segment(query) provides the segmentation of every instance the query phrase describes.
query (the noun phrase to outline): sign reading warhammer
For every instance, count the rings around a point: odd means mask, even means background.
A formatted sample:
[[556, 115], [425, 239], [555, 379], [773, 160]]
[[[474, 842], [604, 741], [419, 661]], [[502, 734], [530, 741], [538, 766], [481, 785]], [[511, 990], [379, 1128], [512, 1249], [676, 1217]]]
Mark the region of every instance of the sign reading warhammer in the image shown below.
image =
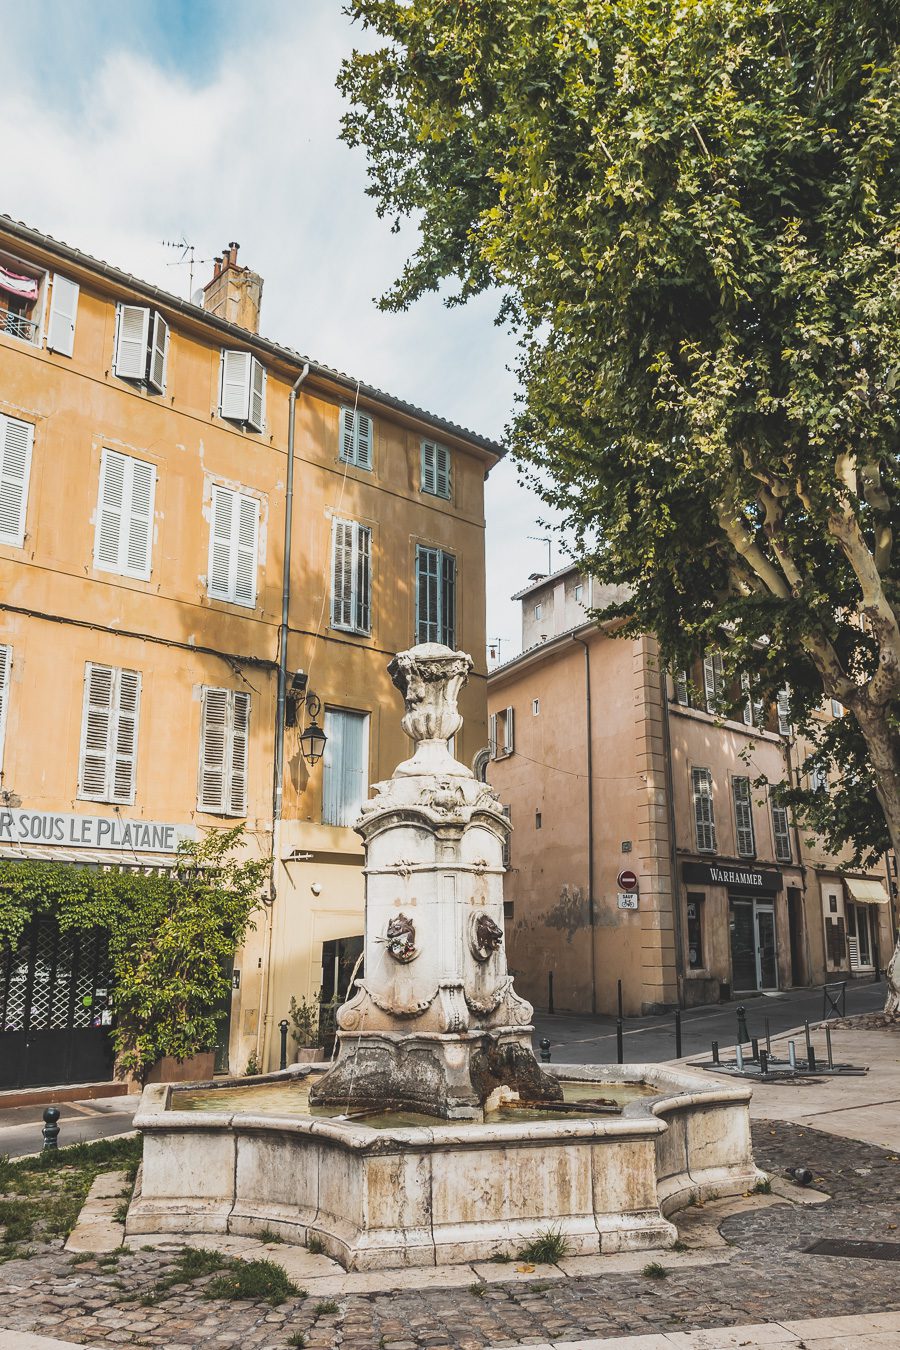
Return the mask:
[[147, 851], [161, 853], [175, 853], [181, 840], [196, 838], [198, 832], [192, 827], [168, 823], [127, 820], [111, 817], [48, 812], [36, 812], [19, 809], [0, 809], [0, 843], [56, 845], [66, 848], [100, 848], [129, 851]]
[[781, 873], [774, 869], [765, 869], [736, 864], [728, 865], [684, 862], [682, 866], [683, 879], [687, 883], [721, 886], [757, 892], [776, 892], [782, 889], [783, 882]]

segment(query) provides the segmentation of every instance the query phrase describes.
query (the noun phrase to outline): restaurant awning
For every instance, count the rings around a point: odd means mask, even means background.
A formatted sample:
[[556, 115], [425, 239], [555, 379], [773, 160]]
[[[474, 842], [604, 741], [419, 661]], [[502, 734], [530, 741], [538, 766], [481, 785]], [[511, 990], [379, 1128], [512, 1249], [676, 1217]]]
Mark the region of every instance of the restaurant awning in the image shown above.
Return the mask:
[[858, 878], [844, 877], [844, 883], [853, 902], [868, 904], [888, 904], [888, 896], [883, 883], [879, 880], [867, 878], [862, 879]]
[[0, 861], [37, 861], [60, 862], [79, 866], [112, 866], [134, 868], [171, 869], [177, 860], [173, 854], [80, 848], [71, 850], [0, 844]]

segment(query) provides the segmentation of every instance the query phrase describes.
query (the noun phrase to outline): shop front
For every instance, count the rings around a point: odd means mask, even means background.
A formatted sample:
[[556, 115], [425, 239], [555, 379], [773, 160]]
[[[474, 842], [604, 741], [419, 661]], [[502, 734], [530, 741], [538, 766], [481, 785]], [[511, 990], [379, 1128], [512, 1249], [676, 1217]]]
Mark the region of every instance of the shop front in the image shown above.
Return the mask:
[[879, 967], [879, 906], [886, 906], [890, 903], [884, 884], [878, 879], [844, 877], [847, 942], [847, 950], [850, 969], [853, 974], [875, 973]]
[[[727, 920], [728, 943], [726, 952], [719, 943], [719, 961], [731, 968], [720, 972], [720, 982], [736, 994], [778, 990], [782, 985], [779, 929], [786, 920], [778, 914], [778, 898], [783, 888], [782, 873], [776, 869], [733, 864], [686, 862], [681, 866], [683, 879], [688, 888], [688, 927], [689, 939], [697, 910], [710, 907]], [[709, 897], [719, 902], [711, 907], [707, 906], [706, 891], [696, 892], [695, 887], [709, 888]]]

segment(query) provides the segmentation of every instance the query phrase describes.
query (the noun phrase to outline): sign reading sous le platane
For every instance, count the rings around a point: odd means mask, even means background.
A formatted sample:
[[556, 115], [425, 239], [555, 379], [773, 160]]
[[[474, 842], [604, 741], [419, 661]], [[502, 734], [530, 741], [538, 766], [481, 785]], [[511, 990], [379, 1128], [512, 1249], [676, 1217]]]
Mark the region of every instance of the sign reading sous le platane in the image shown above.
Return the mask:
[[777, 870], [738, 864], [696, 863], [684, 862], [682, 866], [683, 879], [687, 883], [729, 887], [738, 890], [745, 890], [753, 892], [776, 892], [781, 890], [783, 883], [781, 873]]
[[62, 848], [90, 848], [163, 853], [175, 853], [180, 840], [196, 838], [197, 832], [191, 827], [176, 824], [98, 816], [22, 810], [18, 808], [0, 809], [0, 843], [9, 843], [58, 846]]

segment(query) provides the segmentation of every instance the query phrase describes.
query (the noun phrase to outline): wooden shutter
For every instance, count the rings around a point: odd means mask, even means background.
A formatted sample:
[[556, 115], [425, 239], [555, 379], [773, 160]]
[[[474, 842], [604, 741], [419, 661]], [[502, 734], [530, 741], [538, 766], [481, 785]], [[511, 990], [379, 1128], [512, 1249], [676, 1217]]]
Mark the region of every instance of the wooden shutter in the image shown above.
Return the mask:
[[448, 647], [455, 648], [456, 602], [456, 559], [451, 555], [441, 552], [441, 595], [440, 636], [438, 640]]
[[683, 670], [678, 670], [674, 676], [675, 695], [677, 703], [681, 706], [689, 706], [689, 702], [687, 672]]
[[259, 503], [257, 499], [238, 493], [236, 517], [236, 533], [234, 541], [235, 571], [234, 602], [255, 607], [256, 595]]
[[785, 807], [772, 804], [774, 846], [776, 859], [781, 862], [789, 864], [792, 860], [792, 852], [788, 811]]
[[220, 391], [220, 415], [225, 419], [243, 423], [248, 420], [250, 407], [251, 354], [247, 352], [223, 350], [221, 356]]
[[328, 709], [325, 714], [326, 745], [323, 760], [323, 823], [340, 826], [350, 826], [355, 822], [367, 794], [367, 747], [368, 715], [354, 712]]
[[438, 496], [449, 499], [451, 494], [450, 465], [450, 452], [448, 448], [438, 444], [435, 448], [435, 491]]
[[79, 291], [79, 285], [58, 274], [53, 274], [47, 337], [47, 348], [70, 357], [73, 353]]
[[756, 854], [752, 810], [752, 803], [749, 777], [735, 776], [732, 780], [732, 788], [735, 813], [737, 852], [740, 857], [752, 858]]
[[356, 463], [358, 467], [369, 470], [372, 466], [372, 455], [373, 427], [372, 420], [367, 414], [357, 411], [356, 416]]
[[267, 377], [265, 368], [255, 358], [251, 358], [250, 389], [248, 423], [255, 430], [262, 432], [265, 425], [265, 398]]
[[95, 531], [95, 565], [104, 570], [119, 570], [122, 538], [127, 495], [126, 474], [127, 457], [118, 452], [104, 449], [101, 461], [98, 504]]
[[340, 410], [340, 442], [339, 457], [342, 462], [353, 463], [355, 454], [354, 415], [353, 409], [343, 406]]
[[169, 342], [169, 326], [159, 313], [155, 312], [153, 316], [152, 336], [148, 376], [148, 385], [160, 393], [165, 393], [168, 348]]
[[230, 814], [234, 816], [246, 816], [247, 812], [249, 718], [250, 708], [250, 694], [242, 691], [234, 691], [231, 696], [231, 715], [230, 776], [229, 803]]
[[129, 459], [130, 491], [129, 510], [126, 522], [124, 569], [129, 575], [148, 580], [151, 573], [152, 539], [156, 473], [154, 465], [136, 459]]
[[367, 527], [356, 523], [354, 528], [356, 553], [355, 566], [355, 611], [354, 620], [357, 631], [368, 634], [371, 630], [371, 530]]
[[212, 489], [209, 568], [208, 573], [208, 591], [213, 598], [228, 601], [232, 600], [231, 577], [232, 537], [237, 493], [215, 484]]
[[7, 712], [12, 658], [12, 647], [0, 645], [0, 766], [2, 766]]
[[335, 519], [332, 526], [332, 626], [336, 628], [348, 629], [353, 627], [353, 522]]
[[205, 686], [202, 696], [202, 716], [198, 797], [198, 810], [220, 815], [224, 812], [226, 799], [226, 768], [229, 704], [229, 691]]
[[156, 472], [153, 465], [105, 448], [101, 462], [94, 553], [97, 568], [148, 580], [151, 572], [152, 536]]
[[705, 852], [715, 852], [716, 844], [712, 792], [711, 770], [704, 768], [696, 768], [691, 771], [697, 845], [698, 851]]
[[213, 598], [252, 607], [256, 604], [259, 504], [257, 499], [214, 484], [212, 498], [208, 591]]
[[704, 656], [703, 662], [704, 688], [707, 712], [713, 713], [718, 710], [718, 706], [724, 687], [724, 672], [722, 656], [718, 652]]
[[85, 799], [132, 804], [134, 797], [140, 694], [140, 674], [134, 671], [117, 669], [88, 662], [86, 666], [78, 796]]
[[0, 542], [21, 548], [24, 543], [28, 490], [34, 431], [32, 424], [0, 414]]
[[138, 672], [122, 670], [117, 672], [118, 680], [116, 707], [115, 737], [112, 746], [112, 776], [110, 801], [129, 804], [134, 802], [140, 690], [140, 676]]
[[750, 678], [748, 672], [742, 672], [741, 677], [741, 688], [744, 699], [742, 713], [744, 725], [754, 726], [754, 704], [752, 698]]
[[505, 743], [504, 747], [507, 754], [512, 754], [514, 750], [514, 711], [513, 707], [508, 707], [505, 711], [505, 732], [504, 737]]
[[121, 378], [141, 381], [146, 377], [150, 322], [150, 308], [119, 304], [117, 312], [117, 327], [114, 369], [116, 375]]
[[437, 481], [436, 448], [435, 443], [428, 441], [421, 441], [421, 492], [431, 494], [435, 494], [437, 490], [436, 485]]
[[439, 641], [439, 550], [418, 546], [417, 551], [416, 601], [416, 642], [419, 644]]
[[779, 734], [789, 736], [791, 733], [790, 708], [790, 692], [788, 687], [778, 692], [776, 701], [778, 728]]
[[497, 758], [498, 741], [497, 734], [497, 714], [492, 712], [489, 716], [489, 740], [490, 756], [493, 760]]

